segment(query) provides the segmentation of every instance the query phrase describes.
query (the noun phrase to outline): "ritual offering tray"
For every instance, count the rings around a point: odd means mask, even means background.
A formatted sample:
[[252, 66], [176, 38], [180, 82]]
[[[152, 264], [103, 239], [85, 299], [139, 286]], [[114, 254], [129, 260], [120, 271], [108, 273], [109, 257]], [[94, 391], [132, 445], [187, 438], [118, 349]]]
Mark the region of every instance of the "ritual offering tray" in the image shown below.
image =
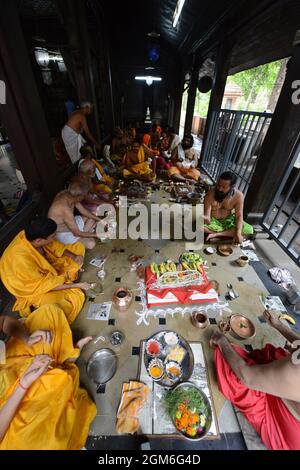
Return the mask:
[[209, 282], [204, 269], [204, 259], [197, 253], [186, 252], [182, 254], [178, 263], [168, 260], [159, 264], [155, 263], [151, 263], [151, 265], [146, 267], [145, 274], [147, 301], [148, 306], [155, 306], [173, 304], [184, 304], [202, 302], [213, 302], [218, 300], [218, 295]]
[[120, 188], [119, 193], [121, 195], [126, 196], [131, 199], [145, 199], [148, 195], [148, 188], [144, 185], [138, 180], [134, 180], [129, 182], [129, 183], [124, 185]]
[[188, 380], [193, 372], [194, 363], [194, 359], [192, 351], [187, 341], [175, 332], [165, 330], [157, 333], [152, 336], [146, 341], [144, 357], [145, 366], [150, 377], [160, 385], [166, 388], [172, 388], [180, 382]]
[[189, 440], [196, 441], [203, 439], [210, 429], [212, 421], [212, 410], [207, 397], [201, 389], [192, 383], [187, 382], [185, 383], [181, 383], [171, 390], [167, 392], [164, 398], [166, 408], [177, 431], [184, 437]]

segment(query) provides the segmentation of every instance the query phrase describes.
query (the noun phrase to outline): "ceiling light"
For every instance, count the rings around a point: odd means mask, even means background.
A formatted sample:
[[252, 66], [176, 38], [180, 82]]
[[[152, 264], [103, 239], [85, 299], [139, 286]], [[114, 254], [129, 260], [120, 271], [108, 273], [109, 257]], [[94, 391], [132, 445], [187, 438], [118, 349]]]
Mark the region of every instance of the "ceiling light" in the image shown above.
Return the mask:
[[156, 68], [154, 67], [148, 66], [150, 67], [145, 67], [145, 70], [153, 70]]
[[158, 38], [160, 37], [160, 33], [153, 31], [146, 34], [148, 35], [146, 36], [154, 38]]
[[45, 39], [39, 36], [33, 36], [32, 39], [38, 42], [40, 42], [45, 43], [46, 41]]
[[48, 67], [50, 58], [47, 49], [38, 47], [35, 47], [34, 50], [35, 57], [37, 62], [39, 66], [44, 67]]
[[185, 0], [178, 0], [177, 3], [174, 13], [173, 18], [173, 27], [175, 28], [178, 22], [179, 18], [181, 14], [181, 12], [185, 2]]
[[147, 76], [136, 76], [135, 79], [136, 80], [146, 81], [147, 85], [150, 86], [152, 85], [153, 81], [161, 81], [162, 79], [161, 77]]

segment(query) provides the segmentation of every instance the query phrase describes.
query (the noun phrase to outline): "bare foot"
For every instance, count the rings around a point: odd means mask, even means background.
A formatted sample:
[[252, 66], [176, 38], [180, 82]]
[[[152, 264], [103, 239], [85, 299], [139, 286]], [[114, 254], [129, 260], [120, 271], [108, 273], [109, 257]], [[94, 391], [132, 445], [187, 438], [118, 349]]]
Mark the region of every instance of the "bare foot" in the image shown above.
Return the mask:
[[83, 338], [78, 341], [75, 346], [76, 347], [80, 349], [80, 352], [84, 346], [90, 342], [93, 338], [90, 336]]

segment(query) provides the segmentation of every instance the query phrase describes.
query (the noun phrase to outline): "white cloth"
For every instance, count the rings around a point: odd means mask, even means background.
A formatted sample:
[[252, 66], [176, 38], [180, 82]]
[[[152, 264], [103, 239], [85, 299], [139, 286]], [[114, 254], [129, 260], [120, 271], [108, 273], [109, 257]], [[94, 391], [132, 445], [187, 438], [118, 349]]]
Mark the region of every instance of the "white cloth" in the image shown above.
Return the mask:
[[179, 136], [177, 135], [175, 135], [172, 141], [169, 149], [169, 153], [173, 153], [171, 152], [180, 144], [181, 140]]
[[188, 154], [189, 150], [189, 148], [186, 152], [183, 148], [181, 144], [179, 144], [177, 148], [178, 162], [177, 166], [185, 169], [196, 168], [198, 160], [197, 155], [195, 152], [192, 156]]
[[62, 130], [62, 137], [65, 147], [70, 158], [72, 162], [73, 163], [77, 162], [80, 158], [80, 149], [84, 144], [86, 142], [82, 135], [77, 133], [73, 129], [66, 125], [65, 125], [63, 129]]
[[[62, 243], [66, 244], [66, 245], [74, 243], [76, 243], [80, 238], [73, 235], [73, 233], [69, 231], [65, 232], [56, 232], [56, 239]], [[75, 221], [80, 231], [84, 231], [84, 221], [82, 217], [78, 215], [76, 216], [75, 217]]]
[[269, 272], [271, 277], [275, 282], [284, 287], [288, 285], [295, 285], [295, 282], [289, 270], [285, 268], [274, 267], [270, 269], [269, 268]]
[[105, 145], [103, 149], [103, 157], [106, 162], [113, 167], [115, 167], [114, 163], [111, 161], [110, 156], [110, 145]]

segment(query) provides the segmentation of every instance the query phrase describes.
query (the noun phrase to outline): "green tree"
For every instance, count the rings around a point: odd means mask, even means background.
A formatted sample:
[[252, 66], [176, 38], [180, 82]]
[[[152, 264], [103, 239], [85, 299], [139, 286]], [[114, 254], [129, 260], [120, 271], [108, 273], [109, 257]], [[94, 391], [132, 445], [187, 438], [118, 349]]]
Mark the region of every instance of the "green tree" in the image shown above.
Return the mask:
[[[282, 59], [243, 71], [228, 77], [228, 81], [233, 82], [240, 86], [244, 94], [243, 98], [240, 102], [239, 109], [248, 110], [252, 108], [258, 96], [259, 95], [263, 95], [267, 98], [261, 102], [263, 107], [263, 103], [268, 102], [268, 98], [271, 94], [279, 72], [281, 64], [284, 59]], [[265, 109], [255, 109], [258, 111], [262, 111]]]

